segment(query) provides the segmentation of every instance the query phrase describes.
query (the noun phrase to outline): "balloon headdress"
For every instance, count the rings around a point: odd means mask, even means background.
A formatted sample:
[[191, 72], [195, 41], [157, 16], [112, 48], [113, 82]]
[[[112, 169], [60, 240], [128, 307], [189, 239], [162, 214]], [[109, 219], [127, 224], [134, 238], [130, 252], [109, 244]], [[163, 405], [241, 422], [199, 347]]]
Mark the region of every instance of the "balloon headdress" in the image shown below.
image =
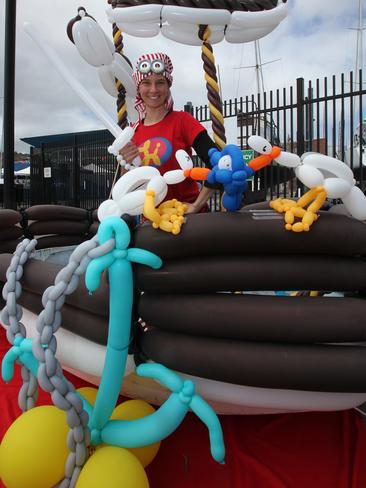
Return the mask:
[[[135, 82], [137, 93], [135, 101], [135, 107], [139, 114], [140, 119], [144, 118], [146, 114], [146, 107], [139, 94], [138, 89], [141, 81], [152, 75], [153, 73], [162, 75], [168, 80], [169, 87], [172, 85], [173, 77], [172, 78], [173, 65], [169, 56], [164, 53], [153, 53], [141, 55], [137, 61], [135, 70], [133, 73], [133, 78]], [[173, 100], [169, 89], [169, 94], [165, 104], [166, 109], [170, 111], [173, 107]]]

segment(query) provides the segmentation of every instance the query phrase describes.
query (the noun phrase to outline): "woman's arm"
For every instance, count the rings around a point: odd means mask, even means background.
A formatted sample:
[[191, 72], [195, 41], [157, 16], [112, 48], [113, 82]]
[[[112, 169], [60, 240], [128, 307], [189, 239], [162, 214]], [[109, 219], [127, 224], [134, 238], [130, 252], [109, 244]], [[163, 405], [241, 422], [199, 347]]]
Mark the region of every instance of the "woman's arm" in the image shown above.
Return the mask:
[[[209, 136], [206, 130], [204, 130], [197, 135], [192, 145], [193, 148], [202, 161], [205, 163], [205, 166], [211, 168], [212, 166], [209, 158], [208, 153], [211, 148], [216, 148], [215, 144]], [[216, 189], [221, 189], [221, 185], [217, 184], [210, 184], [205, 182], [196, 200], [191, 205], [190, 203], [186, 213], [199, 213], [201, 210], [207, 203], [213, 194]]]

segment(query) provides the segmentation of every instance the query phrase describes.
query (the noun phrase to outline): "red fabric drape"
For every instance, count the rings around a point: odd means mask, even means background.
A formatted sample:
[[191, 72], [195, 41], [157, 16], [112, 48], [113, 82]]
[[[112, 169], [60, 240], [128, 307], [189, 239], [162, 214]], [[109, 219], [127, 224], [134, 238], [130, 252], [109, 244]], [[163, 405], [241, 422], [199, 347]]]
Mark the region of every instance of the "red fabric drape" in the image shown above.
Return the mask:
[[[162, 442], [158, 455], [147, 469], [151, 488], [366, 488], [366, 431], [357, 412], [353, 411], [249, 416], [222, 416], [221, 421], [223, 428], [227, 453], [225, 466], [222, 466], [213, 461], [210, 455], [207, 429], [193, 414], [189, 414], [183, 422], [173, 434]], [[16, 376], [7, 386], [0, 379], [0, 438], [2, 438], [8, 427], [20, 413], [17, 403], [17, 395], [21, 382], [18, 370]], [[0, 328], [0, 359], [8, 349], [4, 331]], [[71, 375], [67, 375], [76, 387], [89, 386], [85, 382]], [[49, 395], [41, 391], [38, 404], [50, 403]]]

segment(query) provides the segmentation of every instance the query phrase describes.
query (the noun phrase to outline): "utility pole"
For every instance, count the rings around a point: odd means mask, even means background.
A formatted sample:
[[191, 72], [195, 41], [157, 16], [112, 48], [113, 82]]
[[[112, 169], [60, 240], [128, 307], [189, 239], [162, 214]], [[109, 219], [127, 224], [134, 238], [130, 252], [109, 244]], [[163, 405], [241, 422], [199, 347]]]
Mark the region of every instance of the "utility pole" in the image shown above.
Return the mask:
[[6, 0], [5, 31], [4, 76], [4, 99], [3, 122], [3, 129], [4, 151], [3, 156], [4, 178], [4, 208], [16, 209], [16, 204], [14, 182], [14, 106], [15, 84], [15, 51], [16, 29], [16, 0]]
[[359, 77], [359, 72], [363, 67], [363, 32], [366, 28], [363, 25], [362, 15], [363, 7], [363, 0], [359, 0], [358, 9], [358, 26], [354, 28], [350, 27], [349, 29], [352, 30], [357, 31], [356, 51], [355, 72], [355, 89], [358, 85], [360, 90], [361, 88]]
[[255, 65], [234, 67], [234, 69], [242, 69], [255, 68], [256, 77], [257, 93], [263, 95], [265, 89], [264, 82], [262, 66], [279, 61], [281, 59], [277, 59], [262, 63], [260, 49], [259, 40], [254, 40], [255, 60]]

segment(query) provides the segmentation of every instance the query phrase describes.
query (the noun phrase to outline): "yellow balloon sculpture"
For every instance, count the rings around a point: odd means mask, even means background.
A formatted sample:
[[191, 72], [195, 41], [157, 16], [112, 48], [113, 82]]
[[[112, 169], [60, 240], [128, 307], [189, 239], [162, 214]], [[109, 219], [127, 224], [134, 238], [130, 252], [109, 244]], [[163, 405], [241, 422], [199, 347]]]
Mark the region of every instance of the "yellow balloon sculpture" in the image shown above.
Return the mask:
[[119, 447], [104, 446], [96, 450], [88, 460], [82, 469], [76, 484], [76, 488], [104, 488], [149, 488], [149, 484], [147, 476], [143, 467], [136, 457], [127, 450]]
[[[155, 409], [145, 401], [136, 399], [137, 400], [128, 400], [118, 405], [114, 410], [110, 419], [119, 420], [132, 420], [144, 417], [153, 413], [154, 413]], [[146, 446], [138, 448], [129, 448], [128, 450], [136, 456], [144, 467], [148, 466], [156, 456], [160, 446], [160, 442], [156, 442], [156, 443]]]
[[66, 439], [69, 428], [67, 424], [65, 412], [53, 406], [39, 406], [26, 412], [16, 419], [6, 432], [0, 447], [0, 477], [7, 488], [49, 488], [56, 485], [64, 476], [64, 468], [68, 453]]

